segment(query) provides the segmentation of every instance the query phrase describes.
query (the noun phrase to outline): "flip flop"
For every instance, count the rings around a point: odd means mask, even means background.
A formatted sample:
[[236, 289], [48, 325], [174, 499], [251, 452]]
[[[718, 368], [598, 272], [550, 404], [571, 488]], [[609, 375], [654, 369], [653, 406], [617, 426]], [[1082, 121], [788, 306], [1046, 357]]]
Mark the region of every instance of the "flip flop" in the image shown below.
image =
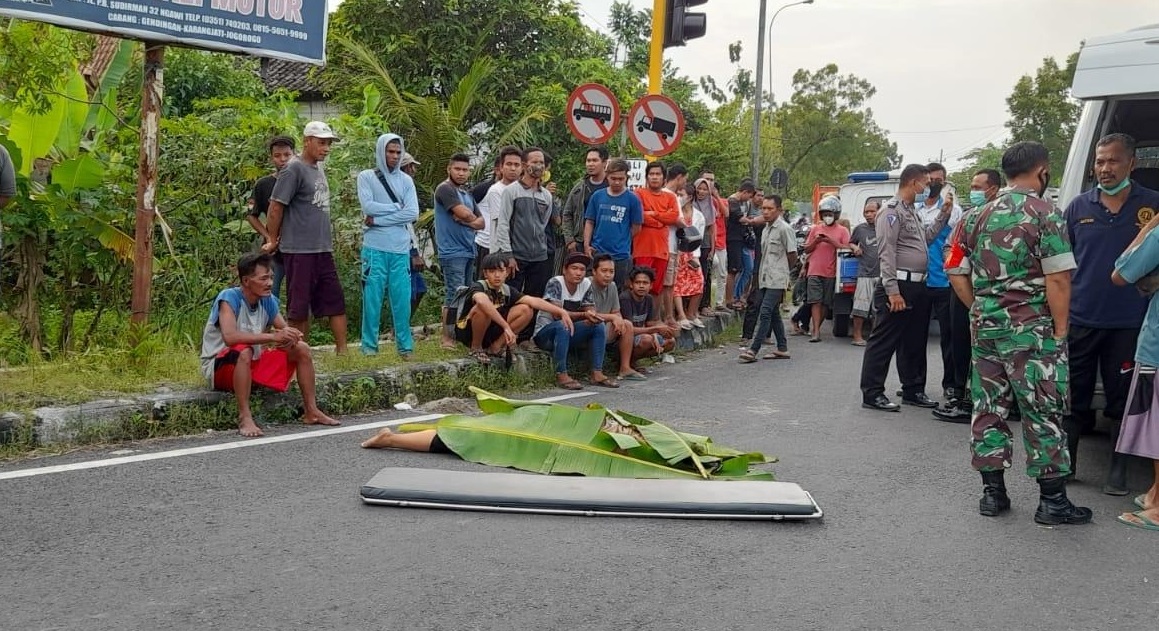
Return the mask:
[[615, 389], [620, 387], [619, 383], [616, 380], [608, 378], [600, 381], [592, 381], [591, 384], [595, 386]]
[[557, 382], [557, 387], [567, 390], [575, 391], [583, 389], [583, 385], [579, 382], [573, 379], [565, 382]]
[[822, 341], [820, 337], [811, 337], [809, 340], [810, 343], [817, 343]]
[[853, 341], [852, 340], [851, 345], [859, 347], [865, 347], [868, 343], [864, 340], [860, 340], [862, 341]]
[[763, 355], [763, 359], [770, 360], [790, 359], [791, 355], [787, 352], [776, 351], [772, 351]]
[[639, 382], [646, 381], [646, 377], [636, 371], [631, 373], [623, 374], [618, 377], [622, 381], [635, 381]]
[[470, 351], [470, 357], [474, 359], [481, 365], [486, 366], [490, 365], [491, 361], [491, 357], [485, 351], [481, 350]]
[[757, 360], [757, 355], [750, 350], [743, 351], [738, 358], [738, 362], [747, 364], [750, 363], [755, 363]]
[[1142, 510], [1146, 510], [1145, 499], [1145, 494], [1142, 494], [1135, 497], [1133, 501], [1134, 505]]
[[1147, 530], [1159, 531], [1159, 524], [1142, 514], [1145, 511], [1137, 511], [1135, 512], [1122, 514], [1117, 517], [1117, 521], [1131, 527]]

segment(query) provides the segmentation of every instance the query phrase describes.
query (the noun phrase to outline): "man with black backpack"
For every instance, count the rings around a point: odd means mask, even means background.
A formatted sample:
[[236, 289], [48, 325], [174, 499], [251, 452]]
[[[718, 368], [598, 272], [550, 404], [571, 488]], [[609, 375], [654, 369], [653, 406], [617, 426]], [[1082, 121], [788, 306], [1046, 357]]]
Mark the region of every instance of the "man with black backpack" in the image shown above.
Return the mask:
[[362, 273], [364, 286], [361, 337], [361, 349], [364, 354], [377, 354], [381, 312], [385, 292], [389, 295], [397, 351], [405, 360], [413, 354], [414, 344], [410, 326], [411, 296], [411, 255], [412, 239], [408, 226], [417, 219], [419, 207], [414, 182], [399, 166], [404, 150], [402, 138], [395, 134], [383, 134], [377, 139], [376, 150], [378, 168], [361, 171], [357, 179], [357, 188], [364, 218], [363, 222]]

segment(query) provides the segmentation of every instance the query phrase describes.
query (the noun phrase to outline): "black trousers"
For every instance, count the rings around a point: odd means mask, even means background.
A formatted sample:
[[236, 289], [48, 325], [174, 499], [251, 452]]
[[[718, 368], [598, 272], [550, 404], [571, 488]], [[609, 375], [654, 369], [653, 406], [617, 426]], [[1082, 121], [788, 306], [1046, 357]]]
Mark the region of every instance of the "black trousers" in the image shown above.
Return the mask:
[[939, 327], [939, 343], [943, 366], [942, 386], [944, 390], [955, 387], [955, 371], [952, 344], [952, 335], [953, 327], [951, 319], [951, 303], [954, 298], [952, 289], [948, 287], [928, 287], [930, 317], [937, 320]]
[[[701, 270], [704, 278], [704, 287], [702, 297], [700, 304], [702, 308], [710, 308], [714, 307], [712, 292], [712, 277], [713, 255], [709, 253], [707, 248], [702, 247], [700, 257]], [[693, 316], [698, 318], [698, 313]]]
[[1101, 374], [1106, 400], [1104, 416], [1118, 421], [1122, 417], [1134, 362], [1134, 354], [1140, 329], [1097, 329], [1071, 324], [1068, 336], [1068, 343], [1071, 378], [1071, 414], [1084, 430], [1093, 428], [1096, 420], [1095, 411], [1091, 409], [1097, 375]]
[[869, 402], [885, 392], [884, 384], [893, 356], [897, 355], [898, 373], [902, 383], [903, 395], [909, 398], [925, 391], [926, 345], [928, 334], [928, 316], [929, 310], [927, 289], [924, 283], [898, 281], [899, 291], [907, 306], [905, 310], [890, 312], [888, 298], [883, 286], [879, 287], [874, 296], [877, 321], [868, 340], [863, 359], [860, 384], [864, 402]]
[[742, 339], [752, 339], [759, 320], [760, 311], [764, 296], [764, 289], [759, 288], [754, 284], [747, 296], [742, 328]]
[[960, 396], [965, 394], [969, 385], [972, 347], [970, 330], [969, 307], [959, 299], [953, 291], [950, 301], [950, 331], [953, 372], [952, 386], [958, 391]]
[[536, 297], [543, 297], [547, 281], [552, 277], [552, 262], [550, 258], [543, 261], [530, 262], [517, 259], [518, 271], [508, 279], [507, 284], [526, 295]]

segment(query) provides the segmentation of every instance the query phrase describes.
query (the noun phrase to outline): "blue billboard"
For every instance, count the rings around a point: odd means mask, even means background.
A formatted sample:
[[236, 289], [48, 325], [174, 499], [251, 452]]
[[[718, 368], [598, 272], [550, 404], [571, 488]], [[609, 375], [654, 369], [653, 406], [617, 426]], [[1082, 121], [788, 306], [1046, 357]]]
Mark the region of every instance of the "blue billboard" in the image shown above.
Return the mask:
[[72, 29], [116, 35], [125, 38], [184, 45], [193, 47], [324, 65], [327, 18], [326, 0], [0, 0], [0, 15], [21, 19], [44, 22]]

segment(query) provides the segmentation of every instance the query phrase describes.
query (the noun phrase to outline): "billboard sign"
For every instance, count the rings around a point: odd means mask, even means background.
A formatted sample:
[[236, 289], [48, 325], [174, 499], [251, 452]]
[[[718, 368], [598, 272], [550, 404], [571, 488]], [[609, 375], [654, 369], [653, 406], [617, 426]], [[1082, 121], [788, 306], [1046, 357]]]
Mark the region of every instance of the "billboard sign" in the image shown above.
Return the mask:
[[119, 37], [324, 65], [327, 16], [326, 3], [320, 0], [0, 0], [0, 15], [21, 19], [44, 22], [71, 29], [115, 35]]

